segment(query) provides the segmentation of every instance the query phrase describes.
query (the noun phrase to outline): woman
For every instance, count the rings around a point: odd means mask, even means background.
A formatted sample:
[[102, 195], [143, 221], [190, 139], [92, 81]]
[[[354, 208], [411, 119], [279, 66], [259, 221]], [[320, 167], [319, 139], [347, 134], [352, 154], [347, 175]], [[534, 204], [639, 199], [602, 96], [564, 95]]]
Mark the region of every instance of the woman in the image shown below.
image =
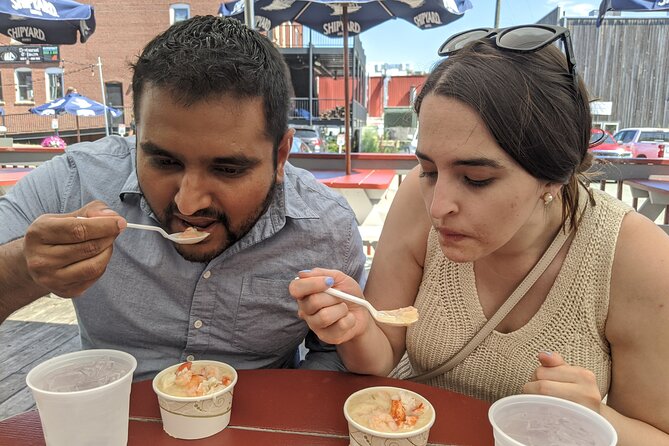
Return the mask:
[[[375, 324], [366, 310], [322, 293], [329, 286], [361, 296], [360, 286], [341, 272], [321, 269], [300, 272], [300, 279], [291, 283], [290, 291], [298, 301], [300, 314], [323, 341], [335, 344], [349, 371], [387, 376], [406, 352], [417, 373], [434, 369], [456, 354], [500, 308], [556, 239], [566, 241], [526, 293], [478, 347], [449, 371], [427, 382], [490, 401], [521, 392], [552, 395], [578, 402], [605, 416], [619, 432], [619, 445], [669, 445], [669, 386], [667, 382], [669, 335], [669, 237], [652, 222], [601, 191], [588, 189], [580, 183], [591, 161], [588, 151], [591, 123], [587, 93], [576, 73], [568, 33], [565, 28], [534, 25], [496, 30], [477, 30], [452, 37], [442, 47], [441, 54], [449, 56], [430, 75], [415, 104], [421, 130], [416, 154], [420, 165], [402, 182], [386, 220], [365, 291], [365, 298], [380, 310], [416, 305], [420, 314], [419, 321], [407, 329]], [[564, 41], [567, 59], [552, 43], [559, 39]]]

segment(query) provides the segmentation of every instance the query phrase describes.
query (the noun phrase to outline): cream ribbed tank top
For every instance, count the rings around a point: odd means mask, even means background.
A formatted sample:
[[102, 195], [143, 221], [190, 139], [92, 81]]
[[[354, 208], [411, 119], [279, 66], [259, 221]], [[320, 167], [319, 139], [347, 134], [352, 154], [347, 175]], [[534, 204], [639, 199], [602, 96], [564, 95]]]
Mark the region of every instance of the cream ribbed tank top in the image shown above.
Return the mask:
[[[602, 395], [607, 393], [610, 381], [610, 349], [604, 333], [608, 308], [611, 271], [617, 237], [623, 217], [632, 208], [601, 191], [593, 190], [596, 206], [588, 205], [561, 269], [545, 301], [529, 322], [518, 330], [506, 334], [494, 331], [466, 358], [449, 372], [425, 383], [490, 401], [521, 392], [522, 386], [530, 380], [533, 372], [539, 365], [537, 354], [541, 351], [555, 351], [560, 353], [569, 364], [581, 366], [594, 372]], [[415, 371], [419, 373], [435, 368], [457, 353], [486, 322], [477, 294], [473, 263], [457, 263], [449, 261], [441, 251], [436, 232], [432, 229], [429, 235], [423, 276], [415, 304], [420, 314], [420, 320], [407, 330], [407, 352]]]

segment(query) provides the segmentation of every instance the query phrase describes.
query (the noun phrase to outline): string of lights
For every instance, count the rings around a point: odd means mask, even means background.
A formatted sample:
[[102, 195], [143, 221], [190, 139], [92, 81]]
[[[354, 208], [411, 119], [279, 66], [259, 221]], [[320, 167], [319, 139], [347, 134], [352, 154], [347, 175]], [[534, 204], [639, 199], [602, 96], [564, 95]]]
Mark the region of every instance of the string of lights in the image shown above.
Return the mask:
[[[88, 70], [91, 70], [91, 76], [95, 76], [96, 74], [94, 70], [98, 65], [92, 65], [76, 64], [84, 67], [73, 70], [68, 70], [63, 72], [64, 75], [69, 75]], [[33, 84], [42, 82], [46, 80], [46, 77], [33, 77], [32, 80]], [[16, 83], [2, 83], [1, 87], [14, 87]]]

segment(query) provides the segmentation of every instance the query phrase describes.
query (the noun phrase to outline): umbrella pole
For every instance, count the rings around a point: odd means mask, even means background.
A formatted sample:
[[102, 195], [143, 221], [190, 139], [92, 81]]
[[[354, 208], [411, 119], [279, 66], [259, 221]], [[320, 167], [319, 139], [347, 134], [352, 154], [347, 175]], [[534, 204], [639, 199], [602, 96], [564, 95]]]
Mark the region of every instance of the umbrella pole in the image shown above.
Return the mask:
[[350, 136], [350, 128], [351, 116], [349, 92], [348, 43], [348, 20], [347, 5], [342, 3], [343, 13], [343, 25], [344, 53], [343, 57], [344, 67], [344, 85], [345, 107], [345, 169], [346, 175], [351, 175], [351, 159]]
[[77, 132], [77, 142], [81, 142], [80, 129], [79, 121], [78, 116], [79, 115], [75, 115], [76, 128]]

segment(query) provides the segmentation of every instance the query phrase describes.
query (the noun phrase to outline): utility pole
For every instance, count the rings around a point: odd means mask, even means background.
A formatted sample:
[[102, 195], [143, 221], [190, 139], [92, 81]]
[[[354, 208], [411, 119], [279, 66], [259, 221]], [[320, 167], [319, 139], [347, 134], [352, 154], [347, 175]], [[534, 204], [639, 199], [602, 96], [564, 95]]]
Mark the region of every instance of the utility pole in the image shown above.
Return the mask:
[[105, 91], [101, 59], [98, 55], [98, 64], [100, 81], [102, 97], [102, 103], [104, 107], [104, 111], [105, 129], [106, 136], [110, 136], [109, 127], [109, 123], [107, 107]]
[[494, 26], [495, 28], [499, 28], [500, 11], [501, 5], [501, 0], [496, 0], [496, 4], [495, 17]]
[[254, 0], [244, 0], [245, 23], [247, 27], [251, 29], [255, 29], [254, 8]]

